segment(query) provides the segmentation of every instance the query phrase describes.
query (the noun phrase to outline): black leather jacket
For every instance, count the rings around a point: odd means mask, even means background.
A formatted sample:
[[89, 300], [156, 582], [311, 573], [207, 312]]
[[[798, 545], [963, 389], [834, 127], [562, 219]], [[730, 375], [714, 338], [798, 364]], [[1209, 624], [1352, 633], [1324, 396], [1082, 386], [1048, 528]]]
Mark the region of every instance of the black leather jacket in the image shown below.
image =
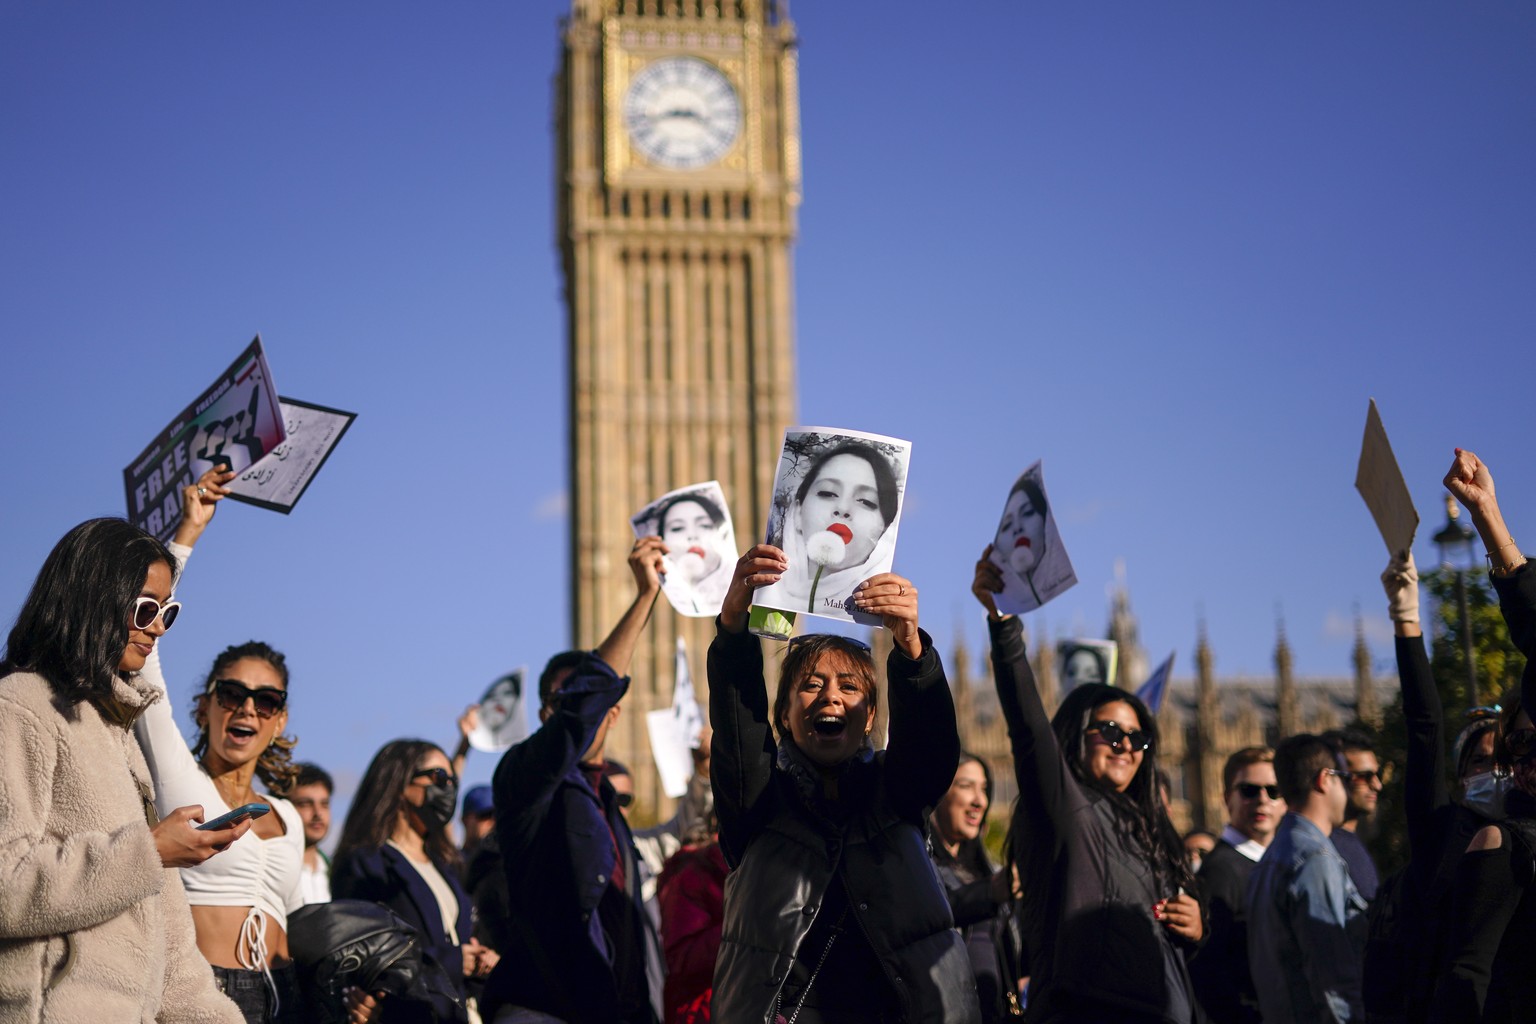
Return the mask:
[[710, 713], [714, 729], [712, 775], [722, 845], [734, 868], [726, 883], [722, 940], [714, 978], [713, 1019], [727, 1023], [771, 1022], [776, 1002], [828, 894], [846, 893], [848, 924], [841, 941], [866, 941], [884, 975], [888, 993], [873, 991], [873, 979], [826, 973], [811, 988], [825, 994], [825, 986], [862, 986], [873, 1009], [887, 993], [905, 1022], [979, 1022], [980, 1016], [973, 977], [961, 937], [953, 928], [948, 901], [928, 856], [924, 826], [928, 809], [946, 792], [960, 752], [953, 704], [940, 661], [926, 634], [919, 660], [895, 650], [889, 658], [890, 752], [849, 763], [839, 780], [840, 812], [830, 816], [780, 762], [770, 722], [759, 641], [753, 635], [719, 633], [709, 651]]

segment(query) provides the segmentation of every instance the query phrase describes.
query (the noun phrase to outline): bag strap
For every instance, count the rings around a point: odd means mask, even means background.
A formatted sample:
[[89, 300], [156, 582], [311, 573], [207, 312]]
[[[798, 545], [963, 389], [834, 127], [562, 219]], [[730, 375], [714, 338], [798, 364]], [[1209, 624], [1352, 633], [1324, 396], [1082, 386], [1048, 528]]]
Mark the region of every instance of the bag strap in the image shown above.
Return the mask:
[[[848, 907], [846, 903], [837, 922], [832, 926], [831, 934], [811, 975], [801, 992], [793, 1011], [784, 1024], [795, 1024], [808, 995], [836, 940], [841, 933], [848, 913]], [[782, 994], [782, 985], [775, 997], [774, 1012], [775, 1023], [783, 1019], [780, 1013]]]

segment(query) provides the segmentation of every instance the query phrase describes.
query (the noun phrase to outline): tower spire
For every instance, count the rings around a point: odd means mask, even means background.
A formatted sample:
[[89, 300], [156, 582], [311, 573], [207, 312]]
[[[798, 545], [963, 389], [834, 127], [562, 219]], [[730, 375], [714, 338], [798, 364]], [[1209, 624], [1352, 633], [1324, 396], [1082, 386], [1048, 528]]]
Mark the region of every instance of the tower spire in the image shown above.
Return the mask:
[[1300, 729], [1299, 699], [1293, 673], [1293, 658], [1288, 642], [1283, 614], [1277, 604], [1277, 636], [1274, 657], [1277, 690], [1276, 694], [1278, 735], [1282, 738], [1296, 734]]
[[1354, 675], [1357, 718], [1374, 728], [1379, 728], [1382, 720], [1381, 711], [1372, 676], [1372, 659], [1366, 640], [1362, 615], [1357, 602], [1354, 609], [1355, 640], [1353, 652]]

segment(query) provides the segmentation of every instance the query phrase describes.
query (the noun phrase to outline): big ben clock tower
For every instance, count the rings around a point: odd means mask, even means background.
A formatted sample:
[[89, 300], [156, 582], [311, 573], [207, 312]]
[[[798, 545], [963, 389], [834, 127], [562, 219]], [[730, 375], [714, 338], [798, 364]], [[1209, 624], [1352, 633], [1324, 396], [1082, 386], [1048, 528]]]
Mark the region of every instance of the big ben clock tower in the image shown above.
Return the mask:
[[[573, 0], [557, 87], [559, 230], [568, 313], [572, 616], [575, 645], [594, 648], [634, 597], [625, 557], [633, 541], [628, 516], [669, 489], [711, 479], [720, 480], [742, 548], [761, 539], [781, 435], [794, 417], [791, 257], [801, 179], [795, 35], [782, 0]], [[676, 636], [686, 639], [702, 703], [704, 663], [714, 621], [677, 616], [662, 597], [634, 661], [626, 710], [610, 739], [611, 754], [630, 764], [641, 803], [659, 811], [661, 800], [642, 713], [671, 701]]]

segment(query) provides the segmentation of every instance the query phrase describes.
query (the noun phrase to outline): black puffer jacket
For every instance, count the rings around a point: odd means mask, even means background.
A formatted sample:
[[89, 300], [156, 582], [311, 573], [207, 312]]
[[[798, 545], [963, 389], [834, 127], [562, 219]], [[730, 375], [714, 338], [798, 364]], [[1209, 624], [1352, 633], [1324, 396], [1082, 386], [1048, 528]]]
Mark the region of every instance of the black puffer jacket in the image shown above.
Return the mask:
[[[924, 634], [922, 656], [915, 661], [895, 650], [889, 658], [890, 751], [849, 763], [839, 780], [840, 807], [823, 807], [777, 748], [770, 726], [759, 641], [750, 634], [718, 634], [709, 652], [710, 711], [713, 728], [712, 777], [722, 845], [735, 868], [727, 880], [722, 941], [714, 979], [713, 1019], [732, 1024], [771, 1022], [780, 991], [796, 970], [796, 960], [815, 962], [831, 908], [849, 911], [837, 955], [874, 955], [887, 984], [828, 969], [811, 986], [820, 999], [858, 998], [871, 1008], [892, 1005], [904, 1022], [978, 1022], [980, 1017], [969, 960], [952, 920], [946, 896], [928, 856], [924, 828], [928, 809], [943, 795], [952, 780], [959, 751], [953, 703], [940, 660]], [[804, 952], [801, 947], [814, 928], [817, 936]]]

